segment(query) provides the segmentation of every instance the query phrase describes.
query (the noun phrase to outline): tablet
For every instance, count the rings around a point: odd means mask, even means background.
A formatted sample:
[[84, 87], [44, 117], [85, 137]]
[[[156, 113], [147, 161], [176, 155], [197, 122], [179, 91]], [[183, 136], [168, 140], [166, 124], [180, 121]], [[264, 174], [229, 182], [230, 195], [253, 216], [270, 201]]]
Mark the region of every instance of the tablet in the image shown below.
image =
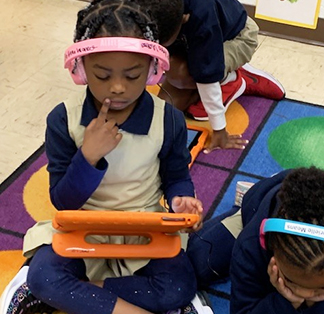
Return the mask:
[[[168, 258], [176, 256], [180, 252], [181, 246], [181, 240], [179, 234], [176, 232], [182, 229], [191, 227], [199, 221], [199, 215], [191, 214], [162, 213], [158, 212], [133, 212], [111, 211], [92, 211], [82, 210], [72, 211], [58, 211], [53, 220], [53, 227], [60, 232], [54, 234], [52, 243], [54, 251], [61, 256], [75, 258], [116, 258], [114, 259], [125, 258], [135, 259], [144, 258]], [[87, 237], [91, 235], [114, 236], [141, 236], [147, 238], [146, 244], [121, 244], [99, 243], [91, 243], [87, 241]]]
[[173, 233], [182, 229], [191, 227], [199, 221], [199, 215], [193, 214], [186, 214], [162, 212], [141, 212], [119, 211], [103, 211], [81, 210], [65, 210], [63, 211], [58, 211], [53, 220], [53, 227], [59, 231], [68, 232], [76, 230], [94, 230], [98, 231], [102, 230], [108, 232], [106, 233], [117, 231], [148, 231], [169, 233]]

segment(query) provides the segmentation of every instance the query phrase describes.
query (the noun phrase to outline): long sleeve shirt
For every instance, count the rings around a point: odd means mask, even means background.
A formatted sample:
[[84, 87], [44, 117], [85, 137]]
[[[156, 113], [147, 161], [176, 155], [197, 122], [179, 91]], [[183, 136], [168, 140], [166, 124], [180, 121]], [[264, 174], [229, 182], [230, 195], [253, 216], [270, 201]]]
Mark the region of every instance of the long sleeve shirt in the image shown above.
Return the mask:
[[267, 268], [271, 258], [273, 256], [271, 252], [262, 248], [260, 244], [260, 226], [263, 219], [271, 217], [276, 211], [278, 207], [277, 194], [280, 188], [282, 181], [290, 170], [286, 170], [270, 178], [260, 181], [253, 186], [243, 198], [242, 211], [243, 229], [235, 243], [231, 263], [231, 293], [230, 314], [263, 314], [267, 313], [276, 314], [313, 314], [324, 313], [324, 302], [318, 302], [313, 306], [309, 308], [299, 308], [296, 310], [288, 300], [278, 293], [271, 283], [267, 272]]
[[[48, 168], [50, 175], [50, 194], [52, 202], [57, 209], [78, 209], [83, 205], [99, 185], [109, 166], [108, 162], [103, 157], [98, 163], [96, 167], [91, 166], [84, 157], [80, 148], [78, 148], [69, 134], [66, 107], [61, 103], [51, 111], [47, 119], [46, 142], [46, 153], [49, 161]], [[163, 144], [159, 153], [160, 165], [161, 189], [169, 205], [174, 196], [194, 196], [194, 190], [188, 168], [191, 159], [189, 150], [187, 148], [187, 131], [183, 114], [169, 104], [166, 104], [164, 119], [164, 135]], [[150, 94], [144, 91], [135, 109], [129, 117], [119, 128], [131, 133], [143, 135], [147, 134], [153, 117], [154, 103]], [[80, 124], [86, 127], [98, 114], [93, 102], [93, 97], [88, 89], [84, 102]]]

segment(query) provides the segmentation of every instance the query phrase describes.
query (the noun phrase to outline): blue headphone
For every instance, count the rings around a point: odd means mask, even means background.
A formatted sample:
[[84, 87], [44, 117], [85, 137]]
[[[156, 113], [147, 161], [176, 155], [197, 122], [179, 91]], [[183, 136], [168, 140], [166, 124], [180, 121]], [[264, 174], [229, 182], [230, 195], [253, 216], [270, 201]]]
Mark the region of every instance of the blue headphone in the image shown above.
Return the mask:
[[312, 224], [297, 221], [275, 218], [271, 218], [269, 219], [264, 219], [261, 224], [260, 229], [260, 243], [262, 248], [266, 249], [265, 240], [265, 232], [276, 232], [290, 234], [324, 241], [324, 227]]

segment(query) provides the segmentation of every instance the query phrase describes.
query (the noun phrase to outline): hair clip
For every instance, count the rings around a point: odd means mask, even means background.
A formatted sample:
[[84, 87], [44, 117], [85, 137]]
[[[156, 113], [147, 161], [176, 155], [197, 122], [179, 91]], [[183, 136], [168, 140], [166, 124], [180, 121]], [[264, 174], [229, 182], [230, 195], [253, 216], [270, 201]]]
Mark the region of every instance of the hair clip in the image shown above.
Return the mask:
[[91, 28], [87, 27], [85, 33], [81, 38], [81, 40], [84, 40], [89, 39], [90, 29]]
[[150, 27], [147, 24], [146, 28], [146, 32], [143, 34], [144, 38], [150, 41], [154, 41], [152, 42], [156, 41], [154, 39], [153, 33]]

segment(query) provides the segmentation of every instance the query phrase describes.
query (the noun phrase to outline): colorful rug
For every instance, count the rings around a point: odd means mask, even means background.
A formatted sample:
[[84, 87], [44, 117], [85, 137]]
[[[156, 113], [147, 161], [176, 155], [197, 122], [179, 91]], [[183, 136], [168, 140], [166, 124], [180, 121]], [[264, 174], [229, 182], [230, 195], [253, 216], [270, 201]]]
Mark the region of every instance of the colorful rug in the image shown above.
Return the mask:
[[[314, 165], [324, 169], [324, 108], [319, 106], [287, 99], [278, 102], [262, 98], [249, 96], [242, 96], [230, 106], [227, 112], [228, 129], [230, 133], [242, 133], [244, 137], [250, 141], [245, 150], [217, 150], [207, 155], [200, 153], [196, 160], [191, 168], [191, 172], [198, 198], [203, 201], [206, 219], [216, 216], [230, 209], [235, 199], [236, 181], [244, 181], [255, 182], [262, 178], [267, 177], [283, 169]], [[22, 264], [24, 259], [21, 254], [23, 236], [27, 229], [37, 221], [53, 217], [55, 211], [50, 202], [48, 194], [48, 176], [46, 170], [46, 158], [43, 147], [41, 147], [4, 182], [0, 186], [0, 294]], [[208, 291], [215, 313], [229, 313], [230, 282], [225, 280], [210, 287]], [[202, 126], [208, 126], [208, 122], [187, 122]]]

